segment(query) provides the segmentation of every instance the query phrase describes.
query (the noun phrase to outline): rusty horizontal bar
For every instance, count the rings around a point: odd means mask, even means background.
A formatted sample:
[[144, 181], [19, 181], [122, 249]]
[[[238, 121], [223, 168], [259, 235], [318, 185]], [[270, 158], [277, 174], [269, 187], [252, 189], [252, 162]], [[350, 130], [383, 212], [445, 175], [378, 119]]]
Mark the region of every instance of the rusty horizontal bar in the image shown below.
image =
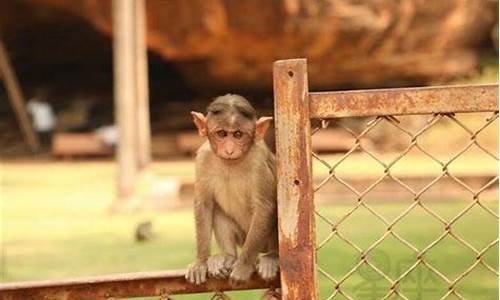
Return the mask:
[[279, 279], [267, 282], [254, 275], [247, 283], [239, 285], [233, 285], [227, 280], [209, 279], [204, 285], [196, 285], [188, 283], [184, 278], [185, 270], [176, 270], [174, 271], [163, 271], [132, 273], [91, 277], [85, 277], [73, 279], [67, 279], [56, 281], [20, 282], [0, 284], [0, 300], [28, 299], [58, 300], [62, 299], [67, 300], [102, 299], [132, 297], [161, 296], [219, 291], [257, 289], [261, 289], [279, 286]]
[[396, 115], [428, 114], [439, 113], [494, 111], [498, 110], [498, 84], [484, 85], [446, 86], [408, 88], [384, 89], [309, 93], [311, 118], [333, 118], [350, 117]]

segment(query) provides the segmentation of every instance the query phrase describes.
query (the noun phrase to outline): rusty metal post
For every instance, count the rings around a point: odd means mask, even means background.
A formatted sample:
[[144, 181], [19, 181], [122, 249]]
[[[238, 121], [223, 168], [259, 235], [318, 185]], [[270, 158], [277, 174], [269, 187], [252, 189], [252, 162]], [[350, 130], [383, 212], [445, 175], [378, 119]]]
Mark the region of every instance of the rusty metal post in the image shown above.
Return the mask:
[[137, 161], [137, 118], [135, 103], [136, 94], [135, 69], [135, 63], [134, 18], [134, 0], [113, 0], [112, 4], [113, 18], [114, 81], [115, 115], [115, 121], [117, 125], [119, 134], [119, 140], [117, 150], [117, 160], [118, 164], [117, 177], [118, 182], [117, 201], [113, 210], [122, 210], [125, 206], [129, 206], [135, 193], [135, 184], [137, 177], [138, 168]]
[[311, 154], [311, 141], [307, 71], [306, 59], [294, 59], [275, 62], [273, 74], [274, 84], [274, 95], [277, 156], [278, 202], [279, 252], [280, 258], [281, 280], [283, 299], [288, 300], [317, 299], [316, 280], [315, 233]]

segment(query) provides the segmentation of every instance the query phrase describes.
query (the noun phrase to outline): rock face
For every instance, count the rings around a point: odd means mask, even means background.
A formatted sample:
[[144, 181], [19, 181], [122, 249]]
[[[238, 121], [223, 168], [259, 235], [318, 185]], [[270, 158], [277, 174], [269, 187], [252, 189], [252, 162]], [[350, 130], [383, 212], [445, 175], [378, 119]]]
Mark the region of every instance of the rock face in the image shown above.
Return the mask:
[[[477, 65], [477, 49], [485, 43], [489, 43], [491, 30], [498, 18], [497, 1], [485, 0], [329, 0], [250, 0], [148, 0], [147, 5], [147, 40], [149, 47], [178, 68], [189, 85], [196, 88], [269, 89], [272, 85], [272, 62], [279, 59], [302, 57], [307, 57], [310, 85], [315, 89], [330, 89], [342, 87], [392, 86], [416, 84], [431, 80], [441, 80], [473, 72]], [[111, 28], [111, 2], [100, 0], [26, 0], [30, 6], [51, 6], [84, 19], [98, 30], [109, 35]]]

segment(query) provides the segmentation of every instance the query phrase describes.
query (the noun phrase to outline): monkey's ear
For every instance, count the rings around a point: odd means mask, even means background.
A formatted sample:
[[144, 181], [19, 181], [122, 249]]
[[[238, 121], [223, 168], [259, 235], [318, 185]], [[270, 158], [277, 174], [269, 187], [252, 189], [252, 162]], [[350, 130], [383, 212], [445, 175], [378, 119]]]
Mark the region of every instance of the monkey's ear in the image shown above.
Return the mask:
[[206, 117], [201, 113], [193, 111], [191, 111], [191, 114], [193, 117], [194, 122], [198, 130], [199, 135], [203, 137], [207, 135], [206, 124]]
[[272, 117], [262, 117], [258, 119], [256, 123], [255, 138], [258, 140], [263, 139], [273, 119]]

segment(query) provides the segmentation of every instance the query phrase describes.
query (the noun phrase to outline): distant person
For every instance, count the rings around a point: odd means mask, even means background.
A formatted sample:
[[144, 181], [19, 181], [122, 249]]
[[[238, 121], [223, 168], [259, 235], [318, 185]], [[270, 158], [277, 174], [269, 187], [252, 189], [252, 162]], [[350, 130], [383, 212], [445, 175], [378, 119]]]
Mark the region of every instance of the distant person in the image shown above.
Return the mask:
[[34, 97], [27, 102], [27, 108], [32, 117], [33, 125], [34, 129], [39, 134], [41, 141], [42, 145], [50, 146], [52, 141], [52, 136], [56, 123], [56, 117], [52, 107], [49, 103], [38, 97]]
[[118, 135], [118, 130], [116, 126], [114, 125], [106, 125], [98, 128], [95, 131], [98, 137], [101, 141], [104, 144], [109, 147], [114, 147], [117, 145], [119, 136]]

